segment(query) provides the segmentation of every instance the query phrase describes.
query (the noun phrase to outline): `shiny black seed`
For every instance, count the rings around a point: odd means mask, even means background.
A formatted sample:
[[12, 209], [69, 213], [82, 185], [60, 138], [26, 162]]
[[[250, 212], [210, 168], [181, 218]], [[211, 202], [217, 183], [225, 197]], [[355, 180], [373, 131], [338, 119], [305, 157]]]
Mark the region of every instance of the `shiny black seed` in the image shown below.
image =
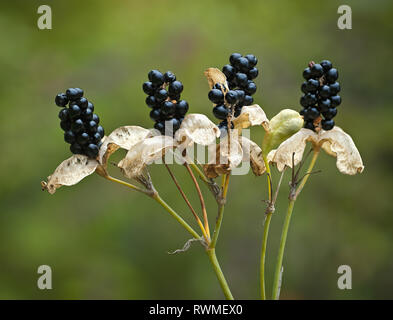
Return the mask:
[[97, 132], [97, 123], [94, 121], [89, 121], [87, 124], [86, 128], [88, 132], [93, 133]]
[[70, 88], [66, 90], [66, 94], [69, 100], [73, 101], [78, 99], [82, 97], [83, 95], [83, 90], [79, 88]]
[[336, 107], [340, 105], [341, 103], [341, 97], [338, 95], [330, 97], [331, 102], [331, 106], [334, 107]]
[[168, 91], [170, 95], [176, 95], [181, 94], [181, 93], [183, 90], [183, 84], [179, 81], [173, 81], [168, 87]]
[[70, 130], [69, 130], [64, 133], [64, 138], [65, 142], [72, 144], [73, 143], [76, 141], [76, 136], [74, 132]]
[[238, 95], [236, 91], [232, 90], [231, 90], [227, 92], [225, 96], [225, 100], [228, 101], [226, 102], [232, 105], [237, 103], [238, 101]]
[[245, 98], [245, 94], [244, 90], [235, 90], [238, 96], [238, 100], [239, 102], [243, 102], [244, 98]]
[[239, 57], [235, 62], [235, 67], [239, 70], [245, 73], [246, 72], [248, 72], [249, 68], [249, 60], [244, 57]]
[[248, 54], [244, 57], [248, 60], [250, 68], [254, 67], [257, 64], [258, 60], [255, 56], [256, 55], [250, 54]]
[[98, 144], [101, 140], [101, 136], [100, 133], [96, 132], [91, 138], [91, 142], [94, 144]]
[[78, 144], [82, 145], [86, 145], [89, 141], [90, 137], [88, 133], [84, 132], [82, 132], [82, 133], [78, 135], [76, 140], [78, 143]]
[[58, 116], [60, 120], [65, 120], [69, 119], [69, 110], [67, 108], [63, 108], [59, 113]]
[[155, 91], [155, 87], [152, 82], [148, 81], [149, 82], [144, 82], [142, 86], [143, 91], [147, 94], [150, 95], [154, 95]]
[[60, 123], [60, 128], [61, 126], [62, 130], [67, 131], [71, 129], [71, 122], [68, 120], [62, 120]]
[[331, 93], [330, 91], [330, 87], [328, 85], [324, 85], [320, 88], [319, 92], [319, 96], [323, 99], [326, 99], [330, 97]]
[[155, 97], [157, 102], [160, 103], [167, 99], [168, 95], [168, 92], [164, 89], [160, 89], [157, 91], [156, 92], [154, 96]]
[[163, 134], [164, 132], [165, 127], [164, 122], [165, 121], [158, 121], [154, 124], [154, 128], [158, 130]]
[[208, 96], [209, 100], [214, 103], [217, 104], [218, 104], [222, 103], [224, 99], [224, 95], [222, 91], [218, 89], [213, 89], [209, 91]]
[[309, 93], [305, 95], [305, 99], [307, 106], [312, 106], [316, 104], [317, 103], [317, 99], [316, 95]]
[[248, 95], [252, 95], [256, 92], [257, 88], [255, 83], [253, 81], [249, 80], [246, 87], [245, 86], [245, 91]]
[[318, 109], [314, 107], [310, 107], [306, 109], [304, 117], [309, 120], [313, 120], [317, 118], [320, 114], [318, 110], [316, 110]]
[[341, 89], [340, 86], [339, 82], [335, 82], [329, 85], [330, 88], [330, 91], [331, 95], [337, 95], [337, 93], [339, 93]]
[[328, 60], [323, 60], [320, 64], [323, 68], [325, 72], [331, 69], [332, 67], [332, 63]]
[[160, 120], [162, 116], [161, 114], [161, 110], [159, 109], [154, 109], [150, 111], [150, 118], [154, 121]]
[[81, 108], [77, 105], [72, 105], [69, 109], [69, 114], [71, 118], [75, 118], [80, 116], [81, 114]]
[[93, 114], [92, 119], [95, 123], [96, 121], [96, 124], [99, 124], [100, 120], [99, 116], [97, 114]]
[[94, 112], [94, 104], [89, 101], [88, 104], [87, 108]]
[[307, 82], [303, 82], [301, 86], [301, 91], [306, 94], [307, 92], [308, 94], [307, 85], [306, 87]]
[[161, 109], [162, 114], [167, 117], [168, 116], [172, 117], [175, 113], [176, 108], [174, 103], [170, 101], [165, 101], [162, 106]]
[[306, 88], [308, 93], [314, 93], [318, 90], [319, 86], [319, 81], [314, 79], [309, 79], [306, 83]]
[[323, 67], [319, 64], [315, 64], [310, 68], [312, 77], [317, 78], [321, 78], [324, 73]]
[[321, 112], [325, 112], [330, 108], [331, 104], [331, 100], [329, 99], [326, 99], [319, 101], [318, 104], [319, 109]]
[[103, 127], [99, 125], [97, 128], [97, 133], [99, 133], [102, 139], [104, 137], [105, 133], [105, 132]]
[[82, 119], [86, 122], [93, 120], [93, 112], [90, 108], [86, 108], [88, 109], [83, 110], [81, 114]]
[[67, 104], [69, 100], [66, 94], [64, 93], [59, 93], [55, 98], [55, 104], [60, 107], [65, 107]]
[[176, 103], [176, 110], [175, 112], [177, 116], [184, 116], [187, 112], [189, 108], [187, 101], [183, 100], [181, 100]]
[[306, 121], [304, 124], [304, 128], [309, 129], [314, 131], [315, 128], [314, 127], [313, 121]]
[[325, 76], [328, 83], [333, 84], [338, 78], [338, 73], [337, 69], [333, 68], [331, 69], [327, 72], [326, 72]]
[[247, 74], [249, 80], [251, 80], [255, 79], [258, 75], [258, 69], [254, 67], [255, 68], [250, 69]]
[[157, 102], [155, 97], [153, 96], [148, 96], [145, 101], [148, 107], [149, 106], [151, 108], [153, 108], [158, 105], [158, 102]]
[[242, 87], [246, 86], [248, 82], [248, 78], [246, 74], [244, 73], [238, 72], [240, 73], [236, 73], [235, 77], [235, 81], [237, 85], [237, 86]]
[[305, 108], [304, 108], [298, 113], [303, 116], [304, 116], [307, 109]]
[[76, 103], [82, 110], [87, 108], [88, 106], [88, 100], [86, 98], [82, 97], [74, 101], [76, 102]]
[[223, 67], [222, 71], [225, 75], [228, 81], [230, 81], [234, 78], [236, 71], [234, 67], [228, 64]]
[[171, 83], [175, 81], [176, 80], [176, 76], [170, 71], [167, 71], [164, 75], [164, 82], [169, 83]]
[[225, 120], [227, 117], [229, 113], [229, 109], [227, 108], [223, 105], [218, 105], [213, 108], [213, 113], [216, 118], [221, 120]]
[[303, 74], [303, 78], [306, 80], [312, 79], [311, 78], [312, 76], [311, 71], [309, 67], [308, 66], [305, 70], [304, 68]]
[[335, 117], [337, 113], [337, 110], [334, 106], [333, 108], [329, 108], [327, 111], [322, 113], [324, 118], [328, 120], [333, 118]]
[[232, 55], [231, 53], [229, 60], [232, 65], [235, 65], [237, 59], [241, 58], [243, 56], [239, 53], [233, 53]]
[[249, 106], [252, 105], [253, 101], [254, 101], [252, 96], [248, 95], [245, 95], [243, 102], [244, 107], [245, 106]]
[[325, 130], [329, 130], [333, 129], [333, 128], [335, 124], [333, 120], [323, 120], [321, 121], [322, 127]]
[[99, 150], [98, 146], [95, 144], [89, 143], [87, 146], [84, 150], [86, 154], [89, 158], [93, 158], [94, 159], [98, 156]]
[[169, 127], [172, 127], [173, 131], [174, 132], [179, 129], [181, 123], [180, 122], [177, 118], [173, 118], [169, 120], [169, 124], [167, 121], [166, 124], [167, 126], [167, 122], [169, 125]]
[[82, 119], [78, 119], [73, 122], [72, 122], [71, 126], [71, 130], [75, 133], [78, 133], [83, 131], [84, 129], [84, 123]]
[[74, 154], [83, 154], [83, 150], [82, 146], [75, 142], [76, 143], [73, 143], [70, 147], [70, 151]]
[[164, 77], [162, 73], [160, 71], [156, 70], [151, 70], [148, 74], [148, 79], [156, 86], [161, 86], [164, 82]]

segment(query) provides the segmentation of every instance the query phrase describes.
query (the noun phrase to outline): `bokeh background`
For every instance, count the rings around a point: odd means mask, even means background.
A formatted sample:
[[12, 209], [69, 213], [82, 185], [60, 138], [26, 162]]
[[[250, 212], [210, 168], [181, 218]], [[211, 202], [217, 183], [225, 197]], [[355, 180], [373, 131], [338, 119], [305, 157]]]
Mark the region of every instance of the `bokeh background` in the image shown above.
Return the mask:
[[[122, 125], [152, 126], [141, 87], [151, 69], [172, 70], [185, 85], [183, 96], [190, 103], [190, 112], [206, 113], [213, 120], [204, 70], [212, 66], [223, 67], [231, 52], [254, 53], [259, 59], [260, 76], [256, 80], [258, 88], [255, 98], [270, 118], [285, 107], [300, 109], [299, 102], [302, 71], [310, 60], [330, 59], [339, 70], [343, 101], [335, 122], [351, 134], [362, 155], [366, 168], [362, 175], [344, 177], [336, 168], [334, 159], [325, 154], [320, 155], [316, 168], [323, 172], [312, 176], [296, 205], [289, 233], [284, 262], [283, 299], [393, 299], [393, 228], [392, 195], [393, 186], [392, 67], [393, 2], [389, 1], [344, 1], [352, 7], [353, 30], [338, 30], [337, 25], [339, 1], [68, 1], [2, 1], [0, 8], [0, 129], [2, 154], [0, 161], [0, 299], [217, 299], [223, 296], [205, 253], [196, 243], [185, 253], [174, 255], [166, 253], [182, 246], [190, 237], [165, 211], [149, 198], [93, 175], [72, 187], [63, 187], [53, 196], [41, 191], [40, 184], [70, 153], [63, 139], [57, 116], [59, 108], [54, 105], [54, 96], [68, 87], [82, 87], [88, 99], [93, 100], [107, 133]], [[217, 253], [235, 297], [245, 299], [258, 299], [258, 274], [266, 182], [265, 177], [257, 178], [250, 174], [233, 178]], [[287, 177], [280, 194], [270, 233], [267, 258], [267, 291], [271, 290], [273, 272], [288, 195]], [[163, 166], [154, 166], [151, 172], [157, 188], [165, 199], [192, 224], [192, 218]], [[36, 286], [38, 265], [49, 264], [53, 271], [53, 289], [40, 291]], [[337, 287], [337, 267], [344, 264], [352, 266], [353, 290], [340, 291]], [[42, 4], [50, 4], [53, 14], [53, 30], [39, 30], [37, 8]], [[172, 169], [197, 208], [199, 204], [184, 168], [177, 166]], [[205, 189], [212, 226], [216, 215], [215, 202]], [[261, 142], [263, 130], [253, 129], [252, 138]], [[121, 150], [111, 160], [118, 161], [125, 154]]]

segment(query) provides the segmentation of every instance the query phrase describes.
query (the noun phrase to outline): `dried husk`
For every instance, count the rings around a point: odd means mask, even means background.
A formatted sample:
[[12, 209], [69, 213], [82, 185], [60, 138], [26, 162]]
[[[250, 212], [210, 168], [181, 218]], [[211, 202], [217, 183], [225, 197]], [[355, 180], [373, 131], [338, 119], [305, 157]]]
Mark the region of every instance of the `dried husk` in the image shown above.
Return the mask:
[[242, 109], [241, 113], [238, 117], [233, 120], [234, 127], [237, 129], [238, 128], [242, 129], [251, 127], [252, 126], [262, 125], [266, 131], [269, 131], [269, 121], [266, 116], [265, 112], [263, 110], [259, 105], [255, 104], [254, 105], [248, 106], [243, 106]]
[[172, 149], [176, 146], [176, 142], [172, 137], [160, 135], [144, 139], [136, 144], [130, 149], [125, 158], [120, 161], [118, 165], [122, 172], [126, 177], [134, 179], [140, 177], [143, 173], [144, 168], [148, 165], [154, 162], [154, 161], [163, 157], [168, 149]]
[[84, 155], [74, 155], [64, 161], [57, 167], [52, 175], [48, 177], [48, 182], [42, 181], [41, 184], [43, 190], [47, 190], [50, 194], [54, 194], [57, 189], [64, 185], [67, 186], [71, 186], [76, 184], [81, 181], [85, 177], [94, 173], [96, 169], [99, 164], [97, 160], [91, 159]]
[[194, 143], [206, 146], [215, 143], [216, 139], [220, 136], [220, 131], [218, 127], [203, 114], [188, 114], [184, 119], [180, 127], [175, 134], [175, 140], [180, 143], [184, 146], [189, 146]]
[[104, 141], [100, 149], [99, 154], [99, 160], [101, 164], [105, 167], [109, 158], [114, 152], [120, 148], [127, 150], [131, 149], [134, 145], [147, 137], [152, 131], [139, 126], [124, 126], [118, 128], [111, 133]]
[[357, 173], [361, 173], [364, 170], [364, 166], [360, 154], [351, 137], [340, 128], [336, 126], [331, 130], [327, 131], [321, 130], [317, 133], [311, 130], [303, 128], [280, 145], [277, 149], [270, 152], [268, 156], [269, 161], [276, 164], [279, 171], [283, 170], [285, 166], [292, 167], [292, 156], [294, 152], [294, 164], [296, 165], [301, 161], [307, 141], [312, 142], [314, 150], [324, 149], [328, 154], [337, 158], [336, 165], [340, 172], [346, 174], [353, 175]]
[[364, 170], [364, 166], [359, 152], [351, 137], [340, 128], [336, 126], [332, 130], [326, 131], [321, 130], [319, 136], [319, 140], [322, 147], [328, 154], [333, 156], [337, 158], [336, 165], [340, 172], [346, 174], [351, 175], [355, 175], [356, 173], [360, 173]]
[[262, 154], [262, 149], [254, 142], [247, 138], [242, 136], [241, 139], [241, 144], [243, 152], [243, 161], [249, 161], [253, 172], [256, 176], [259, 176], [263, 174], [266, 170], [266, 169]]
[[216, 68], [208, 68], [204, 73], [207, 78], [210, 88], [211, 90], [215, 84], [218, 83], [224, 85], [224, 87], [228, 90], [227, 84], [227, 80], [225, 75], [223, 72]]

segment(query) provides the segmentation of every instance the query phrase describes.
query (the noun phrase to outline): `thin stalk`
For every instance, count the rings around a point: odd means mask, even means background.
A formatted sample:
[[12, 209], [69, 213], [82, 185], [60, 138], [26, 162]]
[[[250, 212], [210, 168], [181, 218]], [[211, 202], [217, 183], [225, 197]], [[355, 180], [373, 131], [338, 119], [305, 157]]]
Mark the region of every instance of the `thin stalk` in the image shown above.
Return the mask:
[[200, 239], [200, 237], [197, 232], [182, 219], [166, 202], [160, 197], [158, 193], [156, 193], [151, 197], [155, 200], [169, 213], [170, 213], [172, 217], [176, 219], [195, 239]]
[[[262, 300], [266, 300], [265, 269], [266, 252], [268, 236], [269, 231], [272, 212], [267, 212], [265, 218], [263, 235], [262, 242], [261, 252], [260, 265], [260, 292]], [[268, 193], [269, 205], [272, 200], [272, 195], [271, 176], [271, 172], [269, 164], [265, 156], [263, 158], [265, 164], [267, 176], [268, 184]]]
[[225, 174], [224, 177], [222, 184], [222, 190], [223, 190], [222, 194], [222, 198], [218, 208], [218, 215], [213, 235], [212, 240], [209, 247], [213, 249], [217, 246], [216, 245], [222, 223], [224, 212], [225, 203], [229, 184], [229, 180], [230, 176], [229, 174]]
[[311, 161], [305, 175], [301, 181], [293, 197], [290, 197], [290, 199], [282, 231], [280, 243], [276, 265], [275, 270], [272, 295], [272, 299], [279, 300], [280, 290], [280, 285], [282, 265], [287, 235], [292, 214], [295, 202], [298, 196], [302, 190], [306, 183], [311, 173], [316, 162], [317, 158], [319, 154], [319, 150], [315, 150]]
[[196, 231], [194, 231], [192, 227], [187, 224], [169, 205], [161, 198], [157, 192], [153, 192], [149, 190], [144, 190], [138, 187], [121, 180], [108, 175], [103, 177], [107, 179], [108, 180], [117, 183], [132, 189], [135, 190], [139, 191], [149, 196], [158, 202], [165, 210], [171, 214], [171, 216], [177, 220], [194, 238], [199, 239], [200, 239], [200, 237]]
[[164, 163], [170, 175], [176, 186], [183, 198], [187, 205], [191, 211], [199, 226], [205, 238], [206, 242], [208, 242], [208, 236], [207, 236], [205, 228], [203, 226], [202, 222], [192, 206], [186, 195], [181, 187], [173, 173], [170, 169], [168, 165], [165, 163]]
[[234, 300], [234, 298], [232, 294], [225, 278], [218, 261], [216, 255], [214, 247], [213, 249], [209, 249], [206, 251], [211, 262], [216, 275], [224, 294], [227, 300]]
[[190, 165], [197, 173], [200, 178], [206, 183], [209, 185], [211, 183], [206, 176], [199, 167], [198, 165], [193, 162], [191, 162]]
[[192, 179], [195, 186], [200, 200], [202, 212], [203, 212], [204, 227], [209, 238], [210, 238], [210, 233], [208, 219], [207, 214], [206, 207], [203, 196], [198, 183], [188, 163], [183, 164], [186, 168]]

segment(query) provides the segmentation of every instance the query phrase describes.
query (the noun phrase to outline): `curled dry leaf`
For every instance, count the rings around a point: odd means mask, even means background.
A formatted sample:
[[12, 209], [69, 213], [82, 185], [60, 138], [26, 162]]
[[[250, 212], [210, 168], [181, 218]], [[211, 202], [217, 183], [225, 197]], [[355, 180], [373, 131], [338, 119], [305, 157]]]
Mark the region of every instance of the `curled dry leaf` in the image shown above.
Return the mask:
[[250, 106], [245, 106], [243, 107], [240, 115], [236, 118], [233, 121], [235, 128], [240, 128], [242, 129], [247, 128], [251, 126], [262, 125], [266, 131], [269, 131], [269, 121], [266, 116], [265, 112], [263, 110], [259, 105], [255, 104]]
[[183, 146], [188, 146], [194, 143], [202, 145], [209, 145], [213, 144], [220, 135], [220, 131], [218, 127], [203, 114], [188, 114], [184, 119], [179, 129], [176, 131], [175, 138], [176, 141], [183, 144]]
[[123, 126], [115, 130], [104, 140], [99, 152], [99, 161], [105, 168], [110, 155], [120, 148], [128, 150], [133, 146], [139, 142], [144, 139], [150, 134], [150, 130], [137, 126]]
[[249, 161], [253, 172], [256, 176], [259, 176], [263, 174], [266, 170], [266, 169], [262, 154], [262, 149], [254, 142], [247, 138], [242, 136], [241, 139], [241, 144], [243, 152], [243, 161]]
[[229, 140], [229, 135], [225, 136], [216, 147], [212, 153], [209, 148], [209, 163], [204, 166], [204, 170], [206, 175], [210, 178], [214, 178], [222, 174], [230, 173], [231, 170], [236, 167], [240, 164], [243, 158], [243, 151], [241, 145], [239, 141], [239, 137], [236, 131], [232, 131], [230, 139]]
[[364, 166], [360, 154], [355, 145], [351, 137], [340, 128], [335, 126], [332, 130], [326, 131], [322, 130], [318, 133], [308, 129], [303, 128], [280, 145], [277, 149], [270, 152], [268, 156], [268, 160], [276, 164], [279, 171], [283, 170], [285, 166], [292, 167], [292, 154], [295, 153], [294, 158], [294, 164], [296, 165], [301, 161], [307, 141], [311, 142], [315, 150], [323, 149], [330, 155], [337, 157], [336, 165], [341, 173], [352, 175], [363, 172]]
[[281, 172], [286, 166], [292, 168], [293, 158], [294, 153], [294, 162], [295, 166], [302, 160], [305, 147], [306, 147], [306, 142], [315, 134], [312, 130], [303, 128], [286, 140], [280, 144], [278, 148], [269, 152], [268, 156], [268, 160], [273, 163], [277, 164], [277, 169]]
[[134, 145], [129, 151], [124, 159], [119, 162], [118, 166], [122, 171], [125, 176], [129, 178], [137, 178], [143, 174], [143, 171], [146, 166], [152, 163], [156, 160], [162, 158], [162, 157], [168, 149], [171, 149], [176, 146], [176, 142], [172, 137], [160, 135], [148, 138], [141, 141]]
[[228, 91], [227, 82], [227, 80], [225, 74], [218, 69], [216, 68], [208, 68], [204, 73], [207, 78], [210, 88], [214, 88], [212, 87], [217, 83], [219, 83], [225, 86], [225, 87]]
[[332, 130], [326, 131], [322, 131], [319, 136], [319, 140], [322, 147], [327, 153], [337, 158], [336, 165], [340, 172], [346, 174], [353, 175], [357, 173], [361, 173], [364, 169], [364, 166], [360, 154], [353, 141], [351, 137], [340, 128], [335, 126]]
[[85, 177], [94, 173], [96, 169], [99, 164], [98, 161], [91, 159], [84, 155], [74, 155], [67, 159], [60, 164], [56, 169], [52, 175], [48, 177], [48, 182], [43, 181], [41, 183], [43, 190], [47, 190], [50, 194], [54, 194], [56, 190], [63, 185], [68, 186], [75, 185]]

